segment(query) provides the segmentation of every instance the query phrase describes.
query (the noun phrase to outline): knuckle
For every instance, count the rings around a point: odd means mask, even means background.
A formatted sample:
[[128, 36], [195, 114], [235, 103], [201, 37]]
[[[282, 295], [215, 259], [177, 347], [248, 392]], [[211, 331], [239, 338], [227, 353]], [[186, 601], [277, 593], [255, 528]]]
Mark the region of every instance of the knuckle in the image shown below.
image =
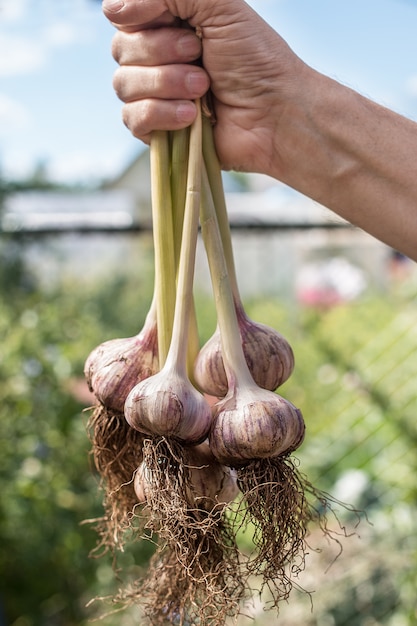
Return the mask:
[[136, 138], [141, 138], [151, 130], [151, 123], [152, 113], [148, 101], [142, 101], [125, 105], [122, 109], [122, 120], [125, 125]]
[[111, 44], [111, 53], [115, 61], [120, 64], [121, 63], [122, 47], [120, 38], [120, 34], [118, 31], [113, 37]]
[[120, 100], [125, 101], [126, 99], [125, 86], [126, 82], [125, 77], [125, 73], [122, 68], [118, 68], [115, 72], [113, 76], [113, 88], [117, 96]]
[[158, 99], [148, 98], [125, 104], [122, 109], [122, 119], [124, 124], [130, 131], [134, 137], [145, 141], [152, 131], [159, 129], [166, 130], [173, 130], [184, 127], [186, 124], [177, 119], [176, 115], [177, 105], [167, 101], [162, 102]]
[[122, 120], [124, 124], [135, 137], [140, 137], [141, 133], [141, 117], [133, 114], [132, 107], [131, 105], [125, 105], [122, 109]]
[[148, 132], [152, 126], [156, 116], [157, 111], [157, 107], [155, 101], [151, 99], [147, 99], [140, 102], [137, 107], [137, 115], [136, 126], [138, 131], [140, 127], [142, 134], [145, 128]]
[[165, 68], [158, 67], [154, 67], [149, 73], [149, 87], [150, 93], [157, 94], [160, 90], [162, 85], [164, 85], [167, 81], [166, 75]]
[[130, 130], [131, 130], [130, 125], [130, 114], [129, 110], [127, 106], [124, 106], [123, 105], [121, 114], [122, 120], [125, 126]]

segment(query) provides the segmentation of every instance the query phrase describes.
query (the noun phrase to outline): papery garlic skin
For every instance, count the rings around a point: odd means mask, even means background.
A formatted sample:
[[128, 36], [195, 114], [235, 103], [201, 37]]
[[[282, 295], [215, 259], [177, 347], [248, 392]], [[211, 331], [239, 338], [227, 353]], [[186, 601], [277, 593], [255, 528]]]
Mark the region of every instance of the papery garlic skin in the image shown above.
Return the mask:
[[294, 353], [288, 341], [276, 330], [266, 325], [250, 320], [243, 311], [237, 311], [242, 345], [246, 361], [253, 378], [257, 385], [267, 390], [274, 391], [290, 378], [294, 368]]
[[118, 412], [123, 412], [124, 404], [129, 393], [136, 384], [144, 379], [157, 373], [159, 369], [158, 356], [157, 334], [156, 323], [146, 325], [138, 335], [132, 337], [113, 339], [105, 342], [94, 349], [88, 357], [85, 363], [84, 372], [89, 388], [94, 394], [99, 402], [108, 409], [112, 409]]
[[222, 356], [222, 346], [220, 333], [218, 327], [213, 334], [199, 351], [194, 364], [194, 379], [198, 387], [205, 393], [211, 396], [220, 398], [225, 396], [228, 390], [228, 384]]
[[[242, 309], [237, 309], [240, 336], [245, 359], [252, 377], [258, 386], [266, 390], [274, 391], [290, 377], [294, 368], [294, 355], [291, 347], [287, 340], [277, 331], [266, 325], [254, 322], [248, 318]], [[228, 390], [227, 378], [223, 362], [221, 336], [218, 327], [213, 335], [201, 349], [196, 359], [194, 367], [194, 375], [196, 383], [205, 393], [218, 397], [224, 397]]]
[[186, 377], [172, 370], [168, 372], [162, 370], [155, 375], [142, 381], [132, 389], [127, 397], [124, 408], [125, 417], [130, 426], [147, 435], [156, 436], [172, 437], [182, 443], [192, 445], [200, 443], [206, 438], [211, 424], [211, 409], [204, 397], [190, 382]]
[[193, 501], [197, 507], [207, 510], [212, 510], [214, 504], [221, 506], [228, 504], [234, 500], [239, 492], [236, 477], [236, 472], [229, 467], [221, 464], [215, 459], [210, 449], [208, 442], [201, 443], [201, 445], [187, 449], [184, 461], [191, 469], [191, 482], [187, 489], [190, 505]]
[[213, 406], [213, 422], [209, 437], [210, 448], [214, 456], [220, 463], [234, 467], [239, 467], [252, 460], [257, 459], [268, 458], [290, 453], [300, 446], [304, 438], [305, 426], [301, 411], [284, 398], [272, 392], [253, 387], [248, 389], [236, 387], [231, 389], [227, 396]]
[[[222, 465], [215, 460], [206, 441], [202, 444], [184, 449], [184, 464], [188, 466], [190, 473], [190, 480], [186, 485], [187, 500], [190, 508], [202, 509], [207, 511], [220, 510], [235, 499], [239, 493], [236, 477], [236, 473], [232, 468]], [[143, 461], [135, 472], [134, 483], [134, 489], [139, 503], [143, 504], [147, 502], [152, 485], [152, 472]]]

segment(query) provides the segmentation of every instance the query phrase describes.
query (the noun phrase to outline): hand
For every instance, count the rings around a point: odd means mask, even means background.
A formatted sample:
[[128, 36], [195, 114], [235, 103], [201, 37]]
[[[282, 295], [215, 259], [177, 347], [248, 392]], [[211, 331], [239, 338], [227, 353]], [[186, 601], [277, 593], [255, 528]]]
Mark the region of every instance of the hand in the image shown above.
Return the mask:
[[[120, 66], [114, 77], [115, 89], [125, 103], [123, 115], [126, 124], [134, 135], [148, 142], [154, 129], [174, 130], [189, 125], [195, 117], [194, 99], [202, 96], [210, 86], [214, 99], [214, 111], [217, 122], [214, 129], [217, 152], [224, 168], [268, 174], [310, 197], [413, 259], [417, 260], [417, 177], [415, 159], [417, 148], [417, 125], [310, 68], [299, 59], [277, 33], [271, 28], [242, 0], [117, 0], [116, 7], [103, 6], [106, 15], [118, 29], [113, 46], [114, 55]], [[200, 42], [193, 29], [198, 28], [202, 38]]]
[[[202, 96], [211, 87], [216, 121], [215, 138], [219, 158], [226, 169], [275, 173], [279, 157], [276, 153], [276, 130], [281, 116], [280, 111], [288, 99], [297, 99], [295, 92], [301, 88], [297, 79], [307, 68], [280, 37], [242, 0], [219, 1], [211, 0], [125, 0], [123, 8], [113, 13], [103, 4], [104, 13], [118, 29], [113, 42], [113, 54], [120, 67], [115, 73], [114, 86], [119, 97], [125, 104], [123, 111], [124, 122], [134, 135], [149, 143], [151, 131], [157, 129], [174, 130], [189, 125], [195, 117], [194, 99]], [[201, 32], [201, 41], [194, 32], [197, 26]], [[193, 63], [201, 57], [203, 68]], [[183, 27], [184, 20], [193, 30]]]

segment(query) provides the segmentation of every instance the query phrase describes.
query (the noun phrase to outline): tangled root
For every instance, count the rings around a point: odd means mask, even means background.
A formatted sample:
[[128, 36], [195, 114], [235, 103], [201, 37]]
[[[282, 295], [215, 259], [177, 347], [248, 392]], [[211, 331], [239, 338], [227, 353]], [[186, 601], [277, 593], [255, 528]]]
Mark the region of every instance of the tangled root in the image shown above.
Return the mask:
[[[342, 546], [336, 535], [342, 534], [347, 537], [346, 529], [342, 526], [331, 504], [336, 502], [346, 509], [353, 509], [312, 486], [306, 478], [301, 474], [291, 458], [287, 456], [253, 461], [237, 470], [237, 481], [244, 498], [243, 520], [242, 525], [252, 524], [254, 529], [253, 541], [255, 550], [246, 563], [248, 573], [261, 578], [263, 588], [268, 588], [272, 598], [272, 607], [278, 608], [278, 603], [288, 598], [295, 583], [294, 579], [304, 570], [306, 553], [310, 547], [307, 540], [309, 523], [315, 521], [325, 536], [337, 542], [341, 553]], [[326, 517], [331, 511], [338, 523], [339, 531], [335, 532], [329, 528]], [[312, 496], [314, 503], [310, 502], [308, 496]]]
[[[156, 550], [144, 575], [123, 587], [111, 600], [116, 612], [138, 604], [151, 626], [223, 626], [228, 618], [237, 618], [241, 611], [242, 601], [251, 596], [250, 580], [261, 579], [261, 591], [268, 589], [271, 599], [267, 608], [278, 608], [281, 600], [287, 600], [293, 587], [302, 588], [294, 581], [305, 568], [305, 556], [311, 548], [308, 542], [309, 524], [313, 523], [342, 550], [338, 535], [348, 536], [332, 505], [336, 503], [355, 513], [359, 521], [359, 512], [317, 489], [300, 473], [294, 460], [287, 456], [252, 461], [234, 471], [242, 499], [230, 506], [203, 488], [207, 476], [223, 473], [219, 464], [196, 462], [195, 447], [188, 448], [163, 437], [149, 439], [130, 428], [122, 415], [111, 413], [98, 406], [89, 420], [94, 461], [102, 479], [105, 491], [105, 517], [95, 520], [101, 541], [98, 547], [107, 550], [123, 545], [126, 529], [134, 529], [134, 540], [144, 539], [154, 541]], [[236, 538], [241, 527], [253, 529], [254, 551], [245, 556], [240, 553]], [[336, 532], [327, 523], [330, 512], [339, 524]], [[135, 486], [139, 477], [141, 487], [135, 492]], [[139, 499], [142, 503], [140, 513], [136, 510]]]
[[207, 550], [211, 552], [211, 557], [207, 559], [207, 570], [205, 576], [202, 576], [200, 566], [196, 573], [198, 577], [193, 577], [193, 569], [183, 569], [178, 563], [175, 548], [171, 546], [160, 547], [152, 557], [145, 577], [137, 580], [132, 584], [121, 590], [112, 601], [124, 609], [132, 605], [141, 607], [148, 623], [153, 626], [166, 626], [170, 624], [177, 626], [224, 626], [227, 617], [236, 617], [240, 609], [240, 602], [243, 591], [239, 585], [239, 576], [230, 565], [226, 568], [222, 557], [214, 544], [207, 540]]
[[126, 530], [131, 527], [132, 513], [137, 503], [137, 499], [133, 486], [133, 475], [142, 459], [142, 447], [144, 436], [129, 426], [122, 414], [110, 411], [102, 405], [97, 405], [90, 417], [87, 426], [92, 446], [91, 453], [97, 470], [101, 478], [101, 486], [104, 492], [103, 504], [105, 512], [103, 517], [93, 520], [100, 540], [95, 552], [111, 550], [122, 547]]
[[159, 545], [144, 583], [129, 593], [132, 598], [142, 602], [145, 597], [146, 613], [150, 618], [152, 624], [199, 624], [222, 625], [227, 616], [234, 616], [239, 613], [240, 601], [245, 595], [245, 578], [241, 571], [239, 554], [233, 530], [225, 511], [226, 505], [221, 506], [215, 501], [211, 508], [200, 508], [198, 500], [190, 502], [190, 472], [192, 468], [187, 463], [187, 449], [176, 443], [162, 438], [156, 441], [146, 440], [143, 447], [143, 461], [147, 469], [146, 507], [148, 518], [145, 527], [157, 535]]

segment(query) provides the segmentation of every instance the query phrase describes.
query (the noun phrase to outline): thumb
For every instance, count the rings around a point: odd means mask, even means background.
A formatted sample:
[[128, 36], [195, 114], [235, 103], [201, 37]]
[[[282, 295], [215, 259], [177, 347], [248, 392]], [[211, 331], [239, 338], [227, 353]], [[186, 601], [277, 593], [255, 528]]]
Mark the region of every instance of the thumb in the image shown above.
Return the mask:
[[155, 27], [172, 24], [175, 18], [170, 12], [165, 0], [103, 0], [102, 5], [102, 10], [107, 19], [117, 27], [124, 28], [143, 28], [147, 26]]
[[217, 2], [213, 0], [103, 0], [102, 7], [104, 14], [115, 26], [129, 29], [149, 27], [166, 26], [172, 24], [176, 18], [187, 21], [193, 26], [213, 25], [221, 22], [225, 20], [236, 20], [236, 14], [243, 10], [245, 3], [240, 0], [228, 0], [228, 2]]

